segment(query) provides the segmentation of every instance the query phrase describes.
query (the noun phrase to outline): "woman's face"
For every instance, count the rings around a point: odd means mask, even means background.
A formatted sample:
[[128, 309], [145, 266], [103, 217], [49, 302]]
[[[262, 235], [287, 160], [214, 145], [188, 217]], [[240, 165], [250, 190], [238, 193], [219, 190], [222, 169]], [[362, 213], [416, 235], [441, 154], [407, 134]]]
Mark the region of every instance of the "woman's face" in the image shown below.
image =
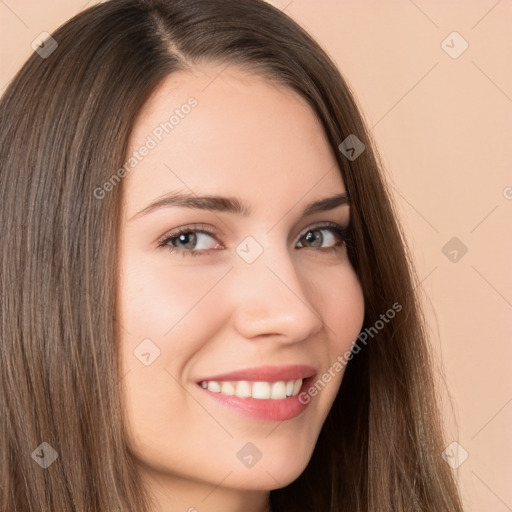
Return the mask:
[[[297, 478], [307, 465], [321, 429], [340, 386], [344, 369], [334, 364], [352, 346], [362, 326], [364, 307], [362, 291], [344, 246], [343, 229], [349, 224], [349, 207], [341, 201], [303, 214], [308, 205], [346, 192], [337, 163], [320, 124], [306, 102], [290, 89], [275, 85], [237, 69], [203, 65], [192, 73], [174, 74], [164, 82], [142, 111], [130, 139], [131, 170], [123, 179], [123, 210], [120, 235], [120, 270], [118, 315], [121, 337], [122, 391], [130, 446], [144, 475], [167, 510], [236, 510], [249, 495], [251, 507], [271, 489], [283, 487]], [[181, 193], [197, 204], [187, 207], [170, 201], [148, 209], [153, 202]], [[228, 207], [228, 201], [198, 201], [203, 195], [229, 198], [245, 212]], [[316, 396], [303, 392], [320, 381]], [[293, 381], [309, 377], [301, 390]]]

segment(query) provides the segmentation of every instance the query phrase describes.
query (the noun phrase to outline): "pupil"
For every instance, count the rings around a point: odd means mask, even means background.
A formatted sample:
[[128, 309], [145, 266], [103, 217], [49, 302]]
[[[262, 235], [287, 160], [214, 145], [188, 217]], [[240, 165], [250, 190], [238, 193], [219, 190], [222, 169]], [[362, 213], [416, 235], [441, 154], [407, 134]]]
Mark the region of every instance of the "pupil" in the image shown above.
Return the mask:
[[185, 243], [183, 244], [187, 245], [186, 239], [187, 237], [191, 237], [191, 241], [188, 242], [188, 245], [190, 245], [186, 248], [193, 248], [194, 244], [195, 246], [195, 241], [196, 235], [193, 233], [184, 233], [180, 235], [179, 234], [178, 240], [179, 238], [180, 243]]
[[[310, 231], [305, 237], [308, 243], [312, 241], [315, 242], [315, 237], [318, 242], [319, 240], [319, 243], [312, 245], [315, 247], [321, 246], [322, 240], [322, 235], [320, 235], [316, 237], [312, 235], [315, 231]], [[320, 231], [316, 231], [318, 233], [320, 233]]]

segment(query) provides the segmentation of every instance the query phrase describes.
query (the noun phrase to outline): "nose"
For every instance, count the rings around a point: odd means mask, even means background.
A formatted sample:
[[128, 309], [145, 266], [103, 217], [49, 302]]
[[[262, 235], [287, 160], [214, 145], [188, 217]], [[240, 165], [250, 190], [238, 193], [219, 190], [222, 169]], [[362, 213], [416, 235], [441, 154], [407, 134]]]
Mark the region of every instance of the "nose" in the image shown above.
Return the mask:
[[283, 247], [282, 251], [273, 250], [271, 258], [268, 248], [255, 262], [248, 264], [243, 261], [237, 261], [230, 280], [235, 311], [232, 318], [236, 329], [243, 337], [250, 339], [260, 336], [270, 336], [285, 343], [297, 342], [311, 337], [321, 330], [323, 323], [321, 316], [314, 308], [308, 293], [304, 290], [304, 284], [287, 250]]

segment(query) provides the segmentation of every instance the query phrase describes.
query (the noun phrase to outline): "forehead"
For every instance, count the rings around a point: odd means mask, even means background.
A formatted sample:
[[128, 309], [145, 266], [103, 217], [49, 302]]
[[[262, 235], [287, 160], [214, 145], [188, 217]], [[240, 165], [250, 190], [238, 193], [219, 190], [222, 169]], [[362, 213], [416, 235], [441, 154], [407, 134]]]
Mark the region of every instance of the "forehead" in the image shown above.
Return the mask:
[[[148, 201], [171, 191], [183, 191], [238, 196], [249, 204], [271, 205], [286, 199], [290, 204], [306, 194], [313, 198], [345, 190], [337, 164], [320, 122], [312, 109], [302, 97], [290, 88], [276, 84], [243, 70], [209, 65], [186, 72], [173, 73], [163, 81], [139, 114], [130, 138], [127, 157], [131, 170], [123, 180], [126, 214], [128, 218], [145, 206]], [[139, 159], [132, 158], [135, 152], [139, 153]]]

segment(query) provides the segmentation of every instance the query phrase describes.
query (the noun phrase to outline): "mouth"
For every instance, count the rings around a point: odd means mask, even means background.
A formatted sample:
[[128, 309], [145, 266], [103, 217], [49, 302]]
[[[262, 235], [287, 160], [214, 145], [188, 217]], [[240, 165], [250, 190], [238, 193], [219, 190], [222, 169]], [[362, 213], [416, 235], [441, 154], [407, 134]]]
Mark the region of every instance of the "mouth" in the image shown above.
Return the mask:
[[310, 395], [304, 396], [304, 392], [308, 389], [315, 379], [316, 373], [311, 374], [311, 370], [307, 370], [310, 376], [292, 379], [280, 380], [227, 380], [202, 379], [196, 383], [199, 389], [209, 398], [219, 404], [243, 415], [257, 419], [269, 421], [280, 421], [289, 420], [298, 416], [305, 411], [311, 401]]

